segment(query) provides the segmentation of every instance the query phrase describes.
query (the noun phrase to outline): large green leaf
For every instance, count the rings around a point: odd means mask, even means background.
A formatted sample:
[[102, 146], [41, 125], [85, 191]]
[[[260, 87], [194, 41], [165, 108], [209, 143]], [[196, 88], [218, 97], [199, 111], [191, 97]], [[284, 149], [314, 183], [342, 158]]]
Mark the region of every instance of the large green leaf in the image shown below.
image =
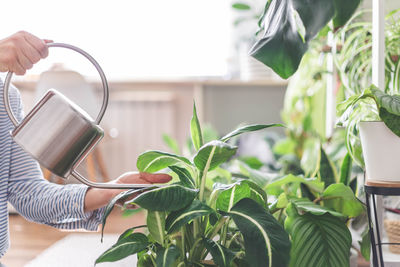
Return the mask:
[[138, 205], [150, 211], [173, 211], [178, 210], [188, 205], [193, 201], [197, 194], [198, 190], [193, 189], [174, 184], [167, 186], [154, 189], [143, 193], [136, 197], [130, 202]]
[[106, 262], [114, 262], [122, 259], [126, 257], [137, 253], [145, 249], [149, 245], [147, 237], [141, 233], [134, 233], [130, 235], [120, 239], [110, 248], [104, 252], [101, 256], [97, 258], [95, 264]]
[[290, 267], [344, 267], [349, 266], [349, 261], [351, 242], [351, 235], [344, 221], [339, 218], [327, 213], [319, 216], [307, 213], [300, 216], [288, 206], [288, 216], [285, 222], [285, 228], [290, 234], [292, 242], [292, 247], [290, 255]]
[[147, 222], [147, 227], [150, 233], [154, 240], [158, 242], [159, 244], [164, 245], [165, 235], [165, 219], [166, 215], [165, 212], [153, 211], [148, 211], [147, 215], [146, 224]]
[[193, 188], [195, 188], [195, 183], [189, 171], [183, 168], [182, 168], [175, 166], [169, 166], [170, 169], [177, 174], [183, 186]]
[[319, 181], [315, 178], [306, 178], [302, 176], [297, 176], [290, 174], [289, 174], [271, 183], [266, 186], [266, 189], [270, 189], [276, 187], [281, 187], [290, 183], [303, 183], [313, 190], [313, 191], [322, 193], [324, 188], [324, 183]]
[[251, 49], [250, 54], [258, 60], [272, 68], [277, 74], [286, 79], [292, 75], [297, 69], [302, 57], [307, 50], [309, 41], [314, 38], [317, 34], [327, 23], [334, 16], [334, 8], [332, 0], [311, 0], [307, 1], [301, 0], [271, 0], [267, 8], [263, 23], [264, 29], [264, 33], [261, 39]]
[[296, 71], [303, 56], [308, 48], [308, 44], [329, 21], [334, 17], [334, 27], [342, 26], [352, 15], [361, 0], [272, 0], [267, 3], [262, 22], [264, 33], [260, 40], [258, 40], [249, 53], [257, 59], [270, 67], [283, 78], [288, 78]]
[[335, 11], [335, 15], [333, 19], [333, 23], [335, 28], [337, 28], [344, 25], [352, 16], [358, 7], [360, 3], [360, 0], [334, 0]]
[[289, 260], [290, 244], [288, 235], [282, 227], [271, 214], [270, 214], [261, 206], [253, 200], [245, 198], [238, 202], [227, 215], [231, 216], [242, 234], [244, 239], [245, 245], [246, 258], [249, 263], [249, 266], [268, 266], [270, 267], [287, 266]]
[[243, 180], [223, 189], [223, 190], [218, 196], [216, 203], [216, 208], [223, 211], [230, 211], [233, 206], [242, 199], [247, 198], [253, 199], [265, 208], [267, 199], [266, 194], [258, 185], [250, 181]]
[[210, 214], [215, 211], [205, 203], [198, 200], [194, 200], [190, 205], [180, 210], [172, 212], [168, 216], [166, 220], [166, 228], [169, 234], [178, 230], [184, 225], [185, 225], [194, 219], [198, 217], [203, 216]]
[[172, 245], [170, 247], [161, 249], [161, 250], [157, 252], [156, 263], [157, 267], [170, 267], [174, 266], [174, 263], [180, 255], [179, 249], [176, 246]]
[[231, 263], [235, 256], [234, 252], [223, 246], [212, 240], [208, 239], [204, 239], [203, 241], [205, 246], [208, 251], [212, 256], [214, 263], [221, 267], [228, 267], [232, 266]]
[[137, 162], [137, 167], [139, 171], [153, 173], [173, 165], [180, 164], [187, 166], [191, 166], [190, 161], [184, 157], [183, 157], [168, 153], [159, 151], [148, 151], [143, 153], [138, 157]]
[[236, 153], [237, 147], [231, 145], [223, 142], [215, 140], [208, 143], [202, 146], [197, 153], [194, 158], [194, 162], [199, 170], [204, 171], [208, 166], [208, 171], [214, 169], [220, 165], [228, 160]]
[[337, 184], [333, 184], [326, 188], [322, 195], [324, 203], [324, 205], [337, 211], [348, 217], [355, 217], [359, 215], [365, 211], [364, 207], [360, 201], [356, 197], [350, 187], [340, 183]]
[[221, 141], [225, 142], [229, 140], [229, 139], [233, 137], [244, 133], [256, 131], [272, 127], [284, 127], [284, 125], [280, 124], [272, 124], [264, 125], [257, 124], [253, 125], [249, 125], [241, 127], [229, 133], [220, 139]]
[[203, 145], [203, 140], [202, 133], [199, 120], [197, 115], [196, 106], [194, 102], [193, 109], [193, 116], [191, 120], [190, 127], [191, 132], [191, 136], [194, 147], [196, 151]]

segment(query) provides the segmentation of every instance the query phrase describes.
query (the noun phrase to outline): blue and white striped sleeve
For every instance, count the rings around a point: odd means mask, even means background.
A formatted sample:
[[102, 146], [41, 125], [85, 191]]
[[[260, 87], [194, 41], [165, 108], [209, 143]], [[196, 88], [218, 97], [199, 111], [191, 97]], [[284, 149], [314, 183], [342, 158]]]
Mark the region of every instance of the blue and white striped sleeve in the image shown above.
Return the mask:
[[[36, 222], [45, 224], [62, 229], [77, 229], [82, 228], [88, 230], [96, 230], [101, 221], [103, 209], [92, 212], [84, 213], [84, 199], [88, 187], [84, 185], [71, 184], [67, 185], [60, 185], [51, 183], [44, 179], [38, 164], [34, 159], [17, 144], [13, 140], [11, 149], [9, 181], [8, 192], [8, 200], [16, 209], [21, 214], [28, 219]], [[10, 98], [12, 105], [13, 111], [19, 121], [23, 115], [22, 108], [22, 104], [17, 90], [14, 88], [13, 93]]]

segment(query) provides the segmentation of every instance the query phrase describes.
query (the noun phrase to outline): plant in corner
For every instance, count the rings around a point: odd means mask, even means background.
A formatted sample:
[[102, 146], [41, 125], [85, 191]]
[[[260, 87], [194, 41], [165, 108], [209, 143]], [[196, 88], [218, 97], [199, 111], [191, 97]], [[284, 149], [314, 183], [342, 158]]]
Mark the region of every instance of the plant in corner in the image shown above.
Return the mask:
[[[265, 125], [253, 125], [242, 127], [217, 140], [203, 144], [202, 131], [194, 108], [190, 127], [192, 140], [196, 153], [192, 160], [179, 155], [156, 151], [148, 151], [140, 155], [137, 161], [139, 172], [156, 172], [169, 168], [178, 178], [177, 182], [148, 190], [128, 201], [124, 204], [136, 204], [147, 210], [147, 223], [144, 227], [148, 229], [148, 235], [136, 232], [137, 226], [126, 230], [112, 247], [106, 251], [97, 259], [96, 263], [117, 261], [130, 255], [137, 254], [139, 266], [206, 266], [210, 264], [221, 266], [287, 266], [289, 261], [290, 245], [289, 237], [282, 226], [268, 211], [267, 196], [263, 189], [249, 180], [239, 180], [230, 184], [214, 184], [211, 192], [205, 188], [208, 173], [228, 160], [236, 153], [237, 148], [226, 142], [233, 137], [244, 133], [281, 125], [277, 124]], [[103, 230], [107, 218], [115, 203], [136, 195], [135, 189], [122, 193], [112, 200], [106, 208], [103, 220]]]

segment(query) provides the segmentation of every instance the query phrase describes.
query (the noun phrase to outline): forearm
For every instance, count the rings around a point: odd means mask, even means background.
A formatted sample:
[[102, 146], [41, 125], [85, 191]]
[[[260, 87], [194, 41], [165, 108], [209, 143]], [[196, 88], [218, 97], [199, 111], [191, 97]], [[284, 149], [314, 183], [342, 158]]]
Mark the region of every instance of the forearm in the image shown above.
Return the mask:
[[114, 197], [119, 194], [122, 190], [105, 189], [93, 188], [88, 188], [85, 197], [84, 211], [86, 212], [90, 212], [103, 207], [108, 204], [109, 201]]

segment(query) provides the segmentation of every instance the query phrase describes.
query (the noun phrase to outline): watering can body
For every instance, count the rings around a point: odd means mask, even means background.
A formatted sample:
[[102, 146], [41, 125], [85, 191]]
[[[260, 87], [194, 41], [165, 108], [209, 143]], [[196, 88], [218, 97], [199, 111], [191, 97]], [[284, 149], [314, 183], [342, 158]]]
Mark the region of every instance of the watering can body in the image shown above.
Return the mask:
[[94, 66], [100, 75], [103, 87], [103, 99], [102, 106], [96, 119], [94, 120], [83, 110], [77, 105], [56, 90], [51, 89], [45, 95], [35, 106], [21, 122], [18, 122], [11, 109], [8, 95], [12, 72], [8, 73], [4, 82], [3, 97], [6, 111], [15, 128], [11, 131], [12, 139], [30, 154], [42, 165], [55, 174], [63, 178], [67, 178], [71, 175], [81, 182], [91, 187], [115, 189], [136, 189], [141, 190], [154, 187], [154, 185], [142, 184], [124, 184], [98, 183], [90, 181], [78, 173], [75, 169], [85, 158], [100, 140], [104, 136], [104, 132], [99, 125], [107, 107], [109, 94], [108, 84], [104, 73], [98, 63], [86, 52], [74, 46], [60, 43], [48, 43], [48, 47], [61, 47], [73, 50], [79, 53], [88, 59]]
[[18, 144], [45, 167], [55, 174], [66, 179], [72, 171], [86, 156], [99, 141], [103, 137], [104, 132], [87, 113], [60, 93], [55, 90], [49, 90], [45, 95], [11, 133], [14, 140]]

